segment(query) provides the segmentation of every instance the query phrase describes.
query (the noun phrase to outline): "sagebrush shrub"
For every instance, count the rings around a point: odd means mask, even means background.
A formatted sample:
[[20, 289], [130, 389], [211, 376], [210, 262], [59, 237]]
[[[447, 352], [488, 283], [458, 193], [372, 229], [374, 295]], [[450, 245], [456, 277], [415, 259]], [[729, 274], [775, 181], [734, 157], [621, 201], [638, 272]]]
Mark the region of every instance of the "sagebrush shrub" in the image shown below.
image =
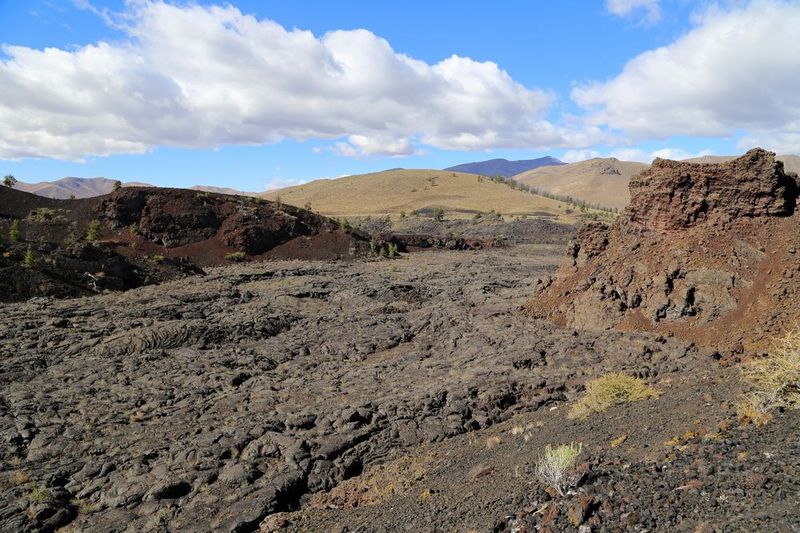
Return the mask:
[[572, 472], [575, 466], [577, 458], [580, 454], [582, 450], [582, 443], [572, 443], [558, 446], [547, 445], [544, 450], [537, 463], [535, 471], [537, 477], [544, 483], [556, 490], [559, 495], [564, 496], [565, 493], [577, 480]]

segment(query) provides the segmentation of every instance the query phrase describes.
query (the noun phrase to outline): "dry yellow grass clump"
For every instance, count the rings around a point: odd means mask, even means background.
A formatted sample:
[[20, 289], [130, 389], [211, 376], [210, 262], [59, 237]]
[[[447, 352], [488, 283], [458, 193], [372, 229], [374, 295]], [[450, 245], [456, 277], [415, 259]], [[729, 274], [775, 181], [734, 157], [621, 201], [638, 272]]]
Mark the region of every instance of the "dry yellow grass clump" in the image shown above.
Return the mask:
[[775, 342], [767, 357], [750, 361], [742, 366], [742, 379], [750, 388], [749, 392], [742, 395], [736, 405], [740, 422], [744, 424], [752, 422], [758, 425], [766, 423], [771, 417], [768, 412], [775, 409], [800, 409], [800, 330], [791, 332]]
[[569, 418], [585, 418], [590, 414], [604, 411], [613, 406], [658, 396], [661, 392], [650, 386], [643, 380], [619, 373], [609, 373], [587, 382], [584, 394], [569, 412]]

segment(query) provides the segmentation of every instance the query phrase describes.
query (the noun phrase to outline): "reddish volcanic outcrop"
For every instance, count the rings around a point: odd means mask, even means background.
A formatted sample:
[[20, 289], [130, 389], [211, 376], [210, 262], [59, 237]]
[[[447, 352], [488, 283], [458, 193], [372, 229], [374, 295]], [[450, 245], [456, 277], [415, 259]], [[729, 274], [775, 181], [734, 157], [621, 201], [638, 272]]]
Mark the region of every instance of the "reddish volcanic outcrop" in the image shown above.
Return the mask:
[[528, 307], [535, 316], [580, 329], [641, 329], [676, 335], [706, 345], [722, 346], [737, 351], [760, 348], [769, 338], [795, 325], [800, 298], [800, 216], [794, 214], [798, 192], [795, 174], [787, 174], [775, 154], [755, 148], [738, 159], [720, 164], [697, 164], [657, 159], [649, 169], [630, 181], [631, 203], [611, 226], [600, 223], [586, 224], [568, 250], [568, 259], [552, 279], [542, 280]]
[[675, 230], [710, 221], [728, 221], [737, 217], [790, 216], [794, 209], [797, 192], [795, 180], [784, 173], [783, 164], [776, 161], [774, 155], [761, 149], [753, 149], [740, 158], [721, 164], [695, 164], [657, 158], [649, 168], [630, 180], [631, 205], [625, 214], [630, 221], [650, 229], [663, 230]]
[[[0, 235], [8, 235], [12, 223], [18, 224], [20, 237], [0, 244], [0, 301], [22, 300], [35, 296], [72, 297], [112, 290], [123, 290], [203, 272], [202, 267], [230, 264], [233, 260], [284, 259], [353, 259], [371, 255], [369, 238], [355, 231], [345, 231], [334, 221], [307, 210], [259, 199], [186, 190], [148, 187], [124, 188], [104, 196], [73, 200], [49, 199], [7, 187], [0, 187]], [[90, 224], [96, 226], [91, 240], [87, 235]]]

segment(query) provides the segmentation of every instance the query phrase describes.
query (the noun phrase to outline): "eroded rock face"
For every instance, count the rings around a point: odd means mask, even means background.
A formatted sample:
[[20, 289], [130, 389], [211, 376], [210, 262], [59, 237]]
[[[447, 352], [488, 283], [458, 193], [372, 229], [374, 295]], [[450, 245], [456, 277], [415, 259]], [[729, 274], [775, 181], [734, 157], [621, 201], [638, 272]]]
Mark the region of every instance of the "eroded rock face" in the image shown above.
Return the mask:
[[650, 229], [661, 230], [677, 230], [711, 220], [727, 221], [739, 217], [788, 216], [794, 212], [797, 185], [793, 179], [784, 172], [783, 163], [776, 161], [774, 153], [757, 148], [746, 153], [743, 157], [721, 164], [697, 164], [656, 158], [651, 167], [632, 179], [630, 183], [631, 203], [624, 216], [630, 221]]
[[327, 219], [308, 211], [283, 205], [279, 208], [273, 203], [258, 203], [249, 198], [235, 199], [229, 196], [215, 195], [189, 190], [149, 188], [126, 188], [109, 195], [100, 205], [98, 210], [101, 216], [116, 226], [123, 227], [136, 223], [140, 233], [147, 238], [171, 248], [198, 242], [218, 236], [224, 245], [254, 255], [263, 253], [290, 239], [334, 230], [336, 226]]
[[769, 152], [756, 148], [736, 160], [720, 164], [696, 164], [657, 159], [652, 167], [630, 181], [632, 203], [611, 226], [597, 222], [585, 225], [568, 250], [568, 259], [560, 268], [554, 279], [541, 283], [529, 307], [535, 316], [549, 318], [557, 323], [583, 329], [642, 329], [673, 333], [701, 343], [726, 346], [743, 345], [756, 346], [786, 327], [796, 312], [796, 278], [800, 265], [795, 253], [800, 245], [798, 217], [794, 216], [797, 194], [796, 176], [784, 172], [783, 165]]

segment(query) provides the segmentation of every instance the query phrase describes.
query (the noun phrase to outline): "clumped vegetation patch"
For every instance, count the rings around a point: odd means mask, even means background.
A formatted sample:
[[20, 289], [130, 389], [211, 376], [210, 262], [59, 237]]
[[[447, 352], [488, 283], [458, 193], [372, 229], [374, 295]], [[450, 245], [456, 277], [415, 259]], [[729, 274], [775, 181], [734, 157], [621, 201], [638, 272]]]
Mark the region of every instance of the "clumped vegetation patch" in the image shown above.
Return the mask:
[[48, 208], [44, 207], [40, 207], [30, 212], [30, 218], [35, 221], [41, 223], [45, 223], [54, 219], [55, 217], [55, 210]]
[[239, 251], [226, 254], [225, 257], [227, 260], [235, 262], [244, 262], [247, 258], [247, 254], [242, 251]]
[[574, 485], [577, 481], [576, 476], [572, 474], [576, 461], [582, 450], [582, 443], [571, 443], [558, 446], [547, 445], [545, 448], [536, 465], [535, 472], [538, 479], [554, 489], [560, 496], [564, 496], [566, 491]]
[[742, 365], [742, 379], [751, 389], [741, 396], [736, 406], [740, 422], [744, 424], [752, 422], [758, 425], [765, 423], [771, 418], [770, 411], [777, 409], [800, 409], [800, 331], [793, 331], [775, 342], [767, 357], [750, 361]]
[[40, 487], [36, 484], [32, 484], [29, 496], [32, 503], [47, 503], [50, 499], [50, 493], [44, 488]]
[[584, 394], [569, 412], [569, 418], [585, 418], [591, 414], [602, 412], [613, 406], [658, 396], [660, 392], [647, 384], [644, 380], [619, 373], [609, 373], [588, 382]]

